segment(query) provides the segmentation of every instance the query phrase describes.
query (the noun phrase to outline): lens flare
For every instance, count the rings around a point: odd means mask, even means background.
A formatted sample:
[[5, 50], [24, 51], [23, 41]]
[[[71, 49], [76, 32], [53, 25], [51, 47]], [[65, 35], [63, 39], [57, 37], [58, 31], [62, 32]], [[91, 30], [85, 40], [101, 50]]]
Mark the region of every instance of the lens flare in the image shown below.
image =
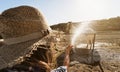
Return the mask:
[[85, 30], [89, 28], [89, 26], [90, 22], [84, 22], [73, 32], [75, 32], [71, 40], [71, 44], [74, 45], [75, 45], [75, 43], [78, 37], [79, 36], [87, 31]]

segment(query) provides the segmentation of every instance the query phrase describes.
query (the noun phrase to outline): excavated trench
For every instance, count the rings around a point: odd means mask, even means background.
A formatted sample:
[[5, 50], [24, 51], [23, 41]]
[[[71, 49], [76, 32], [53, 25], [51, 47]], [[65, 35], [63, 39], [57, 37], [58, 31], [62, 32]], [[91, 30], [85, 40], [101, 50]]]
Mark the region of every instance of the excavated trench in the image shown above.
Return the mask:
[[[83, 54], [81, 53], [85, 53], [87, 52], [84, 52], [88, 50], [84, 50], [82, 51], [81, 49], [77, 48], [76, 47], [76, 52], [74, 52], [72, 51], [70, 55], [70, 66], [69, 68], [70, 72], [120, 72], [120, 47], [118, 46], [110, 46], [105, 44], [105, 42], [102, 46], [101, 43], [97, 43], [96, 41], [95, 46], [95, 48], [93, 52], [93, 56], [92, 58], [90, 54]], [[6, 72], [6, 70], [9, 71], [16, 71], [20, 72], [20, 71], [37, 72], [45, 72], [45, 68], [40, 68], [40, 67], [35, 65], [31, 65], [29, 62], [37, 63], [36, 60], [37, 58], [37, 61], [40, 60], [47, 62], [47, 59], [45, 55], [46, 51], [50, 48], [50, 46], [40, 45], [38, 49], [33, 51], [33, 53], [30, 57], [26, 57], [25, 60], [25, 61], [10, 68], [7, 68], [0, 70], [0, 72]], [[64, 57], [64, 53], [62, 54], [58, 57], [57, 62], [58, 62], [57, 65], [60, 66], [63, 64]], [[63, 47], [65, 46], [62, 46], [59, 48]]]
[[38, 64], [40, 62], [38, 61], [43, 61], [47, 63], [48, 61], [48, 59], [46, 55], [47, 52], [50, 53], [49, 50], [50, 46], [42, 45], [41, 45], [36, 49], [38, 50], [34, 50], [30, 57], [25, 57], [23, 62], [22, 62], [19, 64], [12, 66], [14, 67], [5, 68], [1, 70], [0, 71], [1, 72], [46, 72], [46, 69]]

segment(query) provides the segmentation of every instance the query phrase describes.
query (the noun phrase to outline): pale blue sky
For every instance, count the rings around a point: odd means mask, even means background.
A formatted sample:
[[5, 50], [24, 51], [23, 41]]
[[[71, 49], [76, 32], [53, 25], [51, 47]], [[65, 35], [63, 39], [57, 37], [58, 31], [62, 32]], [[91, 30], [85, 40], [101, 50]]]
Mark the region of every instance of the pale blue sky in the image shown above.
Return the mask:
[[0, 0], [0, 13], [9, 8], [10, 8], [22, 5], [28, 5], [33, 6], [37, 8], [42, 11], [42, 12], [46, 18], [48, 23], [51, 25], [54, 24], [65, 22], [71, 21], [75, 22], [91, 20], [101, 19], [113, 17], [120, 16], [120, 0]]

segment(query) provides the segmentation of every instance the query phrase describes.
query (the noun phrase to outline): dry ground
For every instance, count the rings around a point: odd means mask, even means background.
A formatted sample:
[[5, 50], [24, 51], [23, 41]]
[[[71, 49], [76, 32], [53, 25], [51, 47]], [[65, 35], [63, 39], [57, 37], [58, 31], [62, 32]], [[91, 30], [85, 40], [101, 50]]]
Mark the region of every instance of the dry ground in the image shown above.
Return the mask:
[[[98, 33], [97, 32], [95, 44], [95, 49], [93, 53], [93, 59], [91, 62], [91, 56], [89, 55], [81, 55], [80, 56], [79, 51], [77, 53], [73, 52], [71, 54], [71, 61], [70, 66], [69, 68], [70, 72], [120, 72], [120, 31], [116, 31], [108, 32], [103, 31], [102, 33], [102, 31]], [[64, 44], [63, 47], [70, 43], [69, 40], [70, 42], [70, 38], [71, 36], [69, 35], [65, 35], [63, 38], [68, 42], [67, 44], [63, 43]], [[58, 61], [61, 66], [63, 60], [64, 54], [59, 57], [61, 58], [58, 58]]]

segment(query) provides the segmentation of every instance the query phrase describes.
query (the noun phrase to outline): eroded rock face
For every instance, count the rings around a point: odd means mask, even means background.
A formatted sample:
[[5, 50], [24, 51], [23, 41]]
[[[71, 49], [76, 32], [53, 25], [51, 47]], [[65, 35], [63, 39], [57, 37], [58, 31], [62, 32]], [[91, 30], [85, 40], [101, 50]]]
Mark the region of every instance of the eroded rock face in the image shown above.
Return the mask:
[[6, 10], [3, 12], [2, 13], [0, 16], [0, 32], [2, 28], [2, 32], [1, 34], [3, 38], [12, 38], [26, 35], [37, 32], [43, 31], [48, 29], [49, 30], [50, 28], [46, 22], [46, 21], [42, 13], [37, 9], [33, 7], [27, 6], [18, 6], [20, 7], [11, 8], [7, 10]]

